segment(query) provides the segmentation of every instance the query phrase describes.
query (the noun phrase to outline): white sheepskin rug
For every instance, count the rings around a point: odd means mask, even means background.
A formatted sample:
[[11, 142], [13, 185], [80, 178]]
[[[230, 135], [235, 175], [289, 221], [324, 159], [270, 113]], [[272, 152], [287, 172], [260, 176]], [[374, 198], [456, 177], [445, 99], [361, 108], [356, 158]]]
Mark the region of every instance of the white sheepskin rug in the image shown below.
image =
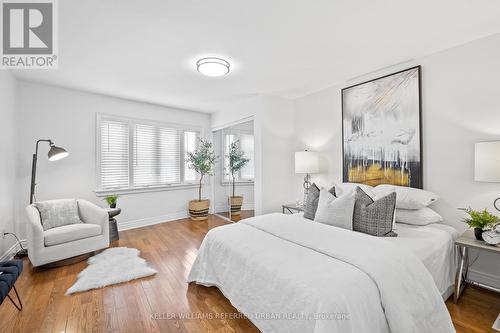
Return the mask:
[[139, 257], [140, 251], [134, 248], [118, 247], [107, 249], [101, 253], [94, 256], [88, 259], [88, 266], [81, 272], [80, 272], [74, 285], [67, 290], [66, 295], [104, 287], [110, 285], [128, 281], [156, 274], [156, 270], [148, 266], [147, 261]]

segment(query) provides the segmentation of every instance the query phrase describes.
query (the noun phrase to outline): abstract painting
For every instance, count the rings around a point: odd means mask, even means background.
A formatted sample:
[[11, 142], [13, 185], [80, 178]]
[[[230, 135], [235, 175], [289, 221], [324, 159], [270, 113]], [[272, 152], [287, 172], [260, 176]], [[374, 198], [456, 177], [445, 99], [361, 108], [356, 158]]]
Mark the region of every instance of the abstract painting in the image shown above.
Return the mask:
[[418, 188], [422, 188], [421, 114], [420, 85], [420, 66], [418, 66], [342, 89], [343, 162], [343, 182], [351, 182], [362, 183], [374, 186], [380, 184], [390, 184]]

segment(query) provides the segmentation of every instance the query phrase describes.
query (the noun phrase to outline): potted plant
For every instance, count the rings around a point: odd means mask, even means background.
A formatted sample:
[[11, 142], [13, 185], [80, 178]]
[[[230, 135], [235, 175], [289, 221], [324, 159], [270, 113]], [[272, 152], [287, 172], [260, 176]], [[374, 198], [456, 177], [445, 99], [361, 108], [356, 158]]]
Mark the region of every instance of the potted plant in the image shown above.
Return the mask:
[[212, 143], [200, 138], [199, 144], [195, 151], [187, 153], [187, 160], [189, 168], [194, 169], [200, 176], [199, 182], [198, 199], [189, 201], [189, 213], [192, 220], [204, 220], [208, 218], [208, 213], [210, 205], [210, 201], [207, 199], [202, 199], [202, 190], [203, 180], [205, 175], [213, 175], [214, 167], [216, 159]]
[[119, 196], [115, 194], [107, 196], [103, 199], [106, 201], [110, 208], [116, 208], [117, 200]]
[[236, 196], [235, 191], [236, 175], [241, 169], [247, 165], [250, 160], [246, 158], [243, 152], [240, 147], [239, 141], [235, 141], [230, 144], [228, 159], [228, 170], [231, 176], [232, 180], [232, 196], [230, 197], [231, 215], [240, 215], [243, 201], [243, 196]]
[[470, 227], [474, 228], [474, 234], [477, 240], [483, 240], [482, 235], [484, 229], [489, 228], [495, 225], [499, 222], [499, 218], [496, 216], [490, 213], [485, 209], [482, 211], [477, 211], [470, 209], [472, 208], [468, 208], [463, 210], [470, 216], [463, 221]]

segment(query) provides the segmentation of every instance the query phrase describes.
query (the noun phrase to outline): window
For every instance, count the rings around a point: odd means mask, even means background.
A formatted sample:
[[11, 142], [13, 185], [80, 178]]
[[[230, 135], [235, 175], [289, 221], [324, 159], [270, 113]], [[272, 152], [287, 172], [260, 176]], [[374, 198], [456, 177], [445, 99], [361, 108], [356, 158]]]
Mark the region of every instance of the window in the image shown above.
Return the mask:
[[224, 158], [223, 169], [224, 181], [232, 181], [231, 176], [229, 172], [229, 161], [228, 156], [231, 143], [239, 141], [240, 148], [243, 152], [245, 157], [250, 160], [248, 164], [243, 168], [240, 171], [236, 176], [236, 180], [245, 181], [254, 181], [254, 135], [248, 132], [242, 131], [234, 131], [234, 130], [229, 133], [225, 133], [223, 136]]
[[181, 181], [180, 129], [174, 128], [162, 127], [150, 125], [136, 124], [134, 135], [133, 167], [134, 173], [133, 182], [134, 186], [153, 186], [180, 183]]
[[117, 188], [129, 186], [129, 132], [128, 123], [109, 120], [103, 120], [100, 125], [100, 134], [101, 138], [100, 153], [101, 151], [100, 160], [101, 186], [103, 188]]
[[101, 116], [99, 120], [99, 168], [100, 190], [137, 189], [175, 185], [189, 184], [197, 181], [197, 176], [194, 170], [189, 169], [185, 159], [188, 152], [195, 150], [200, 131], [167, 124], [153, 123], [144, 121]]
[[188, 166], [188, 162], [186, 161], [188, 156], [187, 155], [188, 152], [192, 152], [196, 149], [198, 138], [198, 132], [186, 131], [184, 133], [184, 153], [185, 151], [184, 158], [184, 177], [185, 181], [195, 181], [199, 178], [198, 177], [194, 169], [190, 169]]
[[247, 180], [254, 180], [254, 136], [251, 134], [241, 134], [239, 139], [240, 141], [240, 146], [245, 155], [249, 160], [248, 164], [243, 168], [241, 169], [240, 174], [240, 179]]

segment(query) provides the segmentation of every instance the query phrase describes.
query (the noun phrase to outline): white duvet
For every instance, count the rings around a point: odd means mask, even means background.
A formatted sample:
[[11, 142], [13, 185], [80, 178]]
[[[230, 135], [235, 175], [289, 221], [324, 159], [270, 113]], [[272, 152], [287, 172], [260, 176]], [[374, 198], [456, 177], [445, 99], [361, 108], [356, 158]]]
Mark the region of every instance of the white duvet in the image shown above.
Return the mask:
[[417, 256], [423, 263], [432, 276], [438, 289], [445, 299], [449, 297], [453, 290], [456, 268], [456, 260], [455, 247], [454, 243], [459, 234], [456, 229], [448, 225], [441, 223], [435, 223], [424, 226], [420, 226], [397, 223], [397, 229], [398, 237], [388, 237], [384, 238], [385, 241], [390, 242], [399, 248], [407, 249]]
[[206, 236], [200, 248], [198, 255], [187, 280], [209, 286], [217, 286], [238, 310], [246, 314], [253, 323], [263, 332], [337, 332], [342, 333], [375, 332], [454, 332], [450, 317], [432, 277], [423, 264], [414, 254], [380, 238], [312, 222], [293, 215], [271, 214], [245, 220], [239, 223], [213, 229]]

